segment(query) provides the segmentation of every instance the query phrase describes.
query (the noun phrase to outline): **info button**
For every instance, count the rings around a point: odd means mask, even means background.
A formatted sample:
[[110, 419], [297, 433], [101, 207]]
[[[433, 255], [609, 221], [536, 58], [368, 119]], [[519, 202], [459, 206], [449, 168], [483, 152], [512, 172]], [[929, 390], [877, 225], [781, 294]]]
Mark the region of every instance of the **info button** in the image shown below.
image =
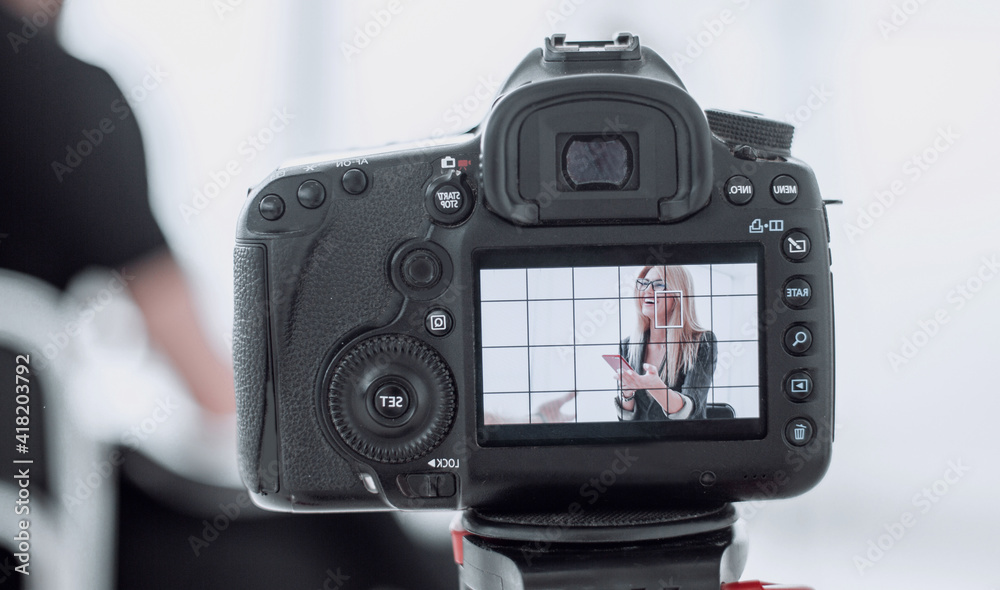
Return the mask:
[[752, 182], [745, 176], [739, 175], [735, 175], [728, 180], [724, 188], [726, 198], [732, 203], [736, 205], [744, 205], [750, 202], [754, 194], [754, 188]]

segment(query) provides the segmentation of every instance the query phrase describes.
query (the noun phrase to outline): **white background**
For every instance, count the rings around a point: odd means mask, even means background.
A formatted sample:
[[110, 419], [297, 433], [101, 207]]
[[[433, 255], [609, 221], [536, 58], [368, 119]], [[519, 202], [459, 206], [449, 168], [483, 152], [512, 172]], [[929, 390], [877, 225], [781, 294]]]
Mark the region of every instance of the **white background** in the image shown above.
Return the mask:
[[[109, 69], [125, 92], [142, 85], [147, 68], [161, 68], [170, 75], [135, 105], [145, 135], [156, 213], [195, 282], [210, 334], [221, 348], [229, 341], [231, 309], [231, 242], [244, 192], [288, 156], [412, 140], [471, 127], [483, 114], [496, 84], [549, 33], [566, 31], [573, 38], [606, 38], [616, 30], [631, 30], [677, 67], [692, 96], [704, 107], [744, 109], [798, 121], [794, 153], [813, 167], [825, 196], [846, 203], [830, 211], [837, 308], [837, 429], [833, 466], [820, 486], [799, 498], [747, 507], [752, 547], [746, 577], [832, 588], [996, 588], [998, 459], [996, 365], [1000, 283], [981, 261], [997, 257], [1000, 198], [995, 182], [1000, 73], [1000, 7], [993, 3], [934, 0], [855, 0], [824, 3], [713, 0], [699, 3], [580, 0], [509, 0], [488, 6], [466, 2], [409, 2], [349, 59], [342, 50], [389, 2], [246, 1], [221, 14], [212, 0], [69, 0], [61, 33], [74, 52]], [[232, 159], [241, 170], [199, 214], [185, 221], [179, 207], [216, 179]], [[241, 145], [268, 125], [275, 109], [286, 109], [296, 117], [250, 162]], [[856, 562], [908, 513], [913, 517], [898, 540], [885, 536], [867, 566]], [[903, 353], [905, 338], [920, 343], [905, 362], [892, 363], [889, 355]], [[921, 504], [918, 495], [938, 482], [933, 503]], [[947, 471], [952, 463], [969, 467], [956, 477]], [[978, 290], [968, 298], [955, 290], [960, 286]], [[920, 170], [912, 159], [934, 160]]]

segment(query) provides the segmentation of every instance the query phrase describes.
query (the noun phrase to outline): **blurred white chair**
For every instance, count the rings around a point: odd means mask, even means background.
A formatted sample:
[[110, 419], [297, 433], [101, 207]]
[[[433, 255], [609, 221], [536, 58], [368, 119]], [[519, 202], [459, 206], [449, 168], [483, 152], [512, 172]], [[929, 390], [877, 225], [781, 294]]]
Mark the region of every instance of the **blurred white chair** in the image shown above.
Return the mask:
[[[75, 331], [70, 322], [80, 319], [66, 313], [58, 290], [46, 283], [22, 274], [0, 269], [0, 348], [14, 355], [30, 353], [30, 421], [44, 426], [30, 429], [28, 460], [44, 455], [44, 459], [29, 465], [32, 481], [29, 500], [30, 515], [16, 515], [13, 511], [19, 488], [11, 478], [0, 480], [0, 506], [4, 507], [0, 525], [0, 543], [12, 553], [18, 552], [15, 539], [21, 518], [30, 521], [29, 576], [13, 573], [26, 589], [110, 589], [115, 579], [115, 545], [117, 471], [113, 446], [97, 440], [79, 428], [66, 393], [65, 359], [57, 341]], [[5, 423], [0, 431], [13, 433], [14, 415], [0, 417]], [[48, 494], [43, 495], [39, 479], [43, 469], [46, 473]], [[1, 378], [14, 382], [12, 373]]]

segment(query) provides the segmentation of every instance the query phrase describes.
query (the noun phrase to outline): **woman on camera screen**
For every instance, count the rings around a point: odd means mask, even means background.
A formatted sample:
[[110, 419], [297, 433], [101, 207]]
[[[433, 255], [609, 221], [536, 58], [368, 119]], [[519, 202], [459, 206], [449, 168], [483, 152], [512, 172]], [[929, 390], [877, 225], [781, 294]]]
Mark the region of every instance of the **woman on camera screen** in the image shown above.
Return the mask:
[[634, 288], [634, 299], [637, 311], [637, 323], [634, 333], [621, 342], [620, 353], [624, 360], [616, 376], [621, 386], [621, 395], [615, 399], [619, 420], [705, 419], [708, 392], [716, 366], [717, 351], [715, 334], [699, 325], [693, 304], [688, 298], [694, 295], [690, 273], [683, 266], [645, 266], [638, 274]]

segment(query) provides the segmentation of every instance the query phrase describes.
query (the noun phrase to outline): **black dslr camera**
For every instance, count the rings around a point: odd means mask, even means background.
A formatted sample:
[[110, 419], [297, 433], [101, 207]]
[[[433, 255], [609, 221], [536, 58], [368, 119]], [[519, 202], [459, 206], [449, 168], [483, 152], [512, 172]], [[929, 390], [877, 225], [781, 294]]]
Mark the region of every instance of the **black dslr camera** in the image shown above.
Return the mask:
[[817, 484], [828, 466], [832, 444], [834, 385], [832, 284], [825, 208], [812, 170], [789, 154], [793, 127], [751, 114], [701, 110], [669, 66], [634, 36], [623, 33], [611, 42], [569, 43], [559, 34], [528, 55], [507, 80], [484, 123], [471, 133], [431, 146], [282, 167], [253, 190], [240, 217], [235, 252], [235, 353], [241, 474], [259, 506], [298, 511], [488, 508], [579, 512], [591, 506], [639, 508], [794, 496]]

